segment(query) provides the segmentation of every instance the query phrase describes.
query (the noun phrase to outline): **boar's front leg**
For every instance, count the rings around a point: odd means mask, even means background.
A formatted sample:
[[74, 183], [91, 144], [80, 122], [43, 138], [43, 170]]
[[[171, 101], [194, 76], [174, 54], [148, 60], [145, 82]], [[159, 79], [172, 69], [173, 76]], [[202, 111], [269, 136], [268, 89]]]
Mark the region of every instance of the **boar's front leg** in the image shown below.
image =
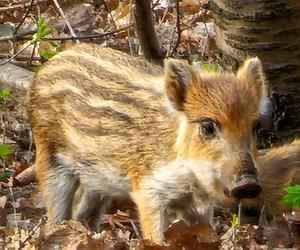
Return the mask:
[[69, 165], [58, 157], [54, 158], [50, 153], [49, 155], [47, 148], [43, 148], [41, 151], [42, 146], [40, 146], [40, 151], [37, 152], [36, 164], [37, 166], [37, 175], [42, 193], [43, 193], [43, 197], [47, 207], [47, 215], [51, 223], [57, 223], [63, 220], [67, 220], [71, 219], [72, 211], [72, 204], [74, 196], [75, 191], [77, 187], [78, 183], [77, 179], [69, 169]]
[[152, 189], [149, 193], [149, 190], [143, 190], [141, 189], [132, 193], [132, 197], [136, 204], [138, 209], [140, 219], [140, 223], [143, 234], [143, 238], [150, 240], [158, 244], [162, 244], [164, 239], [164, 233], [166, 230], [168, 225], [167, 212], [167, 208], [164, 204], [164, 202], [159, 199], [159, 194], [154, 192]]
[[111, 202], [111, 197], [103, 196], [102, 194], [89, 191], [85, 190], [81, 199], [77, 212], [76, 219], [81, 222], [87, 219], [90, 229], [96, 232], [100, 232], [100, 227], [101, 219], [102, 215], [107, 207]]

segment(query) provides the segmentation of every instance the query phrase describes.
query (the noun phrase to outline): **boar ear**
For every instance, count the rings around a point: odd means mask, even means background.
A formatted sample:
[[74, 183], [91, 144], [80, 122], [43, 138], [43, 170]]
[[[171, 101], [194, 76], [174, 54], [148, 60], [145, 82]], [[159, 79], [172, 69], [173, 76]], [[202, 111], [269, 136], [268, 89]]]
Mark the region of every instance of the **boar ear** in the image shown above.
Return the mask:
[[184, 61], [171, 59], [167, 59], [164, 63], [165, 71], [165, 91], [167, 96], [169, 100], [178, 111], [183, 111], [183, 107], [186, 97], [187, 90], [195, 83], [199, 81], [200, 77], [195, 71], [188, 63]]
[[249, 87], [252, 86], [263, 86], [264, 84], [264, 77], [262, 65], [260, 59], [257, 57], [252, 57], [254, 58], [247, 59], [239, 69], [237, 73], [237, 77], [245, 82]]
[[252, 86], [256, 88], [257, 95], [260, 101], [259, 104], [260, 114], [265, 115], [271, 113], [270, 108], [270, 104], [269, 100], [267, 96], [267, 87], [265, 83], [265, 78], [264, 76], [262, 64], [258, 57], [252, 57], [254, 58], [247, 59], [237, 72], [237, 77], [243, 81], [248, 87]]

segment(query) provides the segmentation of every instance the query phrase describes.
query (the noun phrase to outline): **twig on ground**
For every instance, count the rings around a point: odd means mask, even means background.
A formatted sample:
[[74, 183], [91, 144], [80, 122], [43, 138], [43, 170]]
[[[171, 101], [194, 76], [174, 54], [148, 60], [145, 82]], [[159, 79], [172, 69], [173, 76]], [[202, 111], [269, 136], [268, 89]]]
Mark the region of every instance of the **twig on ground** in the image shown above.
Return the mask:
[[139, 231], [133, 220], [130, 219], [130, 222], [133, 228], [135, 233], [139, 240], [142, 240], [143, 239], [140, 233], [139, 232]]
[[[30, 154], [32, 150], [33, 141], [33, 137], [32, 132], [33, 131], [29, 130], [29, 136], [30, 142], [28, 152], [28, 154]], [[26, 110], [23, 110], [23, 117], [27, 117], [26, 116], [24, 111]], [[29, 160], [27, 160], [27, 163], [29, 163]], [[25, 108], [25, 105], [24, 106]]]
[[167, 16], [168, 10], [169, 12], [169, 6], [170, 2], [171, 1], [167, 0], [167, 5], [166, 3], [167, 6], [164, 12], [163, 16], [159, 22], [158, 26], [158, 30], [160, 28], [164, 21], [166, 16]]
[[[18, 4], [6, 7], [0, 7], [0, 13], [4, 13], [10, 11], [14, 11], [20, 9], [25, 9], [30, 8], [31, 4], [32, 3], [26, 3], [24, 4]], [[38, 1], [33, 3], [32, 6], [32, 7], [37, 5], [40, 4], [45, 3], [50, 1], [48, 0], [40, 0]]]
[[28, 62], [29, 67], [32, 63], [35, 51], [37, 44], [37, 42], [34, 42], [33, 49], [32, 49], [30, 58]]
[[[18, 228], [17, 217], [17, 210], [15, 204], [16, 206], [16, 202], [12, 188], [11, 184], [10, 186], [9, 184], [9, 193], [11, 196], [13, 209], [14, 213], [15, 221], [15, 227]], [[11, 176], [10, 178], [12, 178]]]
[[59, 11], [61, 15], [65, 21], [66, 24], [68, 28], [73, 39], [74, 39], [77, 45], [78, 43], [79, 45], [80, 41], [74, 37], [76, 37], [76, 35], [71, 25], [65, 15], [57, 0], [52, 0]]
[[36, 30], [30, 30], [28, 31], [12, 35], [6, 36], [4, 36], [0, 37], [0, 41], [7, 41], [9, 40], [14, 41], [23, 39], [26, 40], [31, 40], [32, 38], [31, 36], [30, 39], [26, 39], [23, 37], [27, 37], [26, 36], [35, 34], [38, 31]]
[[106, 10], [109, 15], [112, 22], [115, 28], [116, 30], [117, 28], [117, 26], [112, 15], [110, 10], [105, 0], [103, 0], [103, 3]]
[[180, 11], [179, 0], [176, 0], [176, 11], [177, 15], [176, 22], [177, 34], [177, 38], [176, 43], [172, 51], [171, 55], [173, 56], [175, 53], [176, 52], [181, 40], [181, 31], [180, 16], [181, 16]]
[[31, 41], [29, 44], [22, 49], [17, 53], [7, 60], [3, 62], [0, 63], [0, 66], [4, 65], [5, 64], [6, 64], [14, 59], [24, 51], [30, 46], [32, 45]]
[[[14, 59], [17, 59], [21, 61], [26, 61], [30, 59], [30, 57], [21, 55], [19, 55]], [[0, 53], [0, 59], [2, 58], [6, 58], [6, 59], [11, 57], [11, 54], [7, 53]], [[44, 61], [45, 59], [41, 57], [34, 56], [32, 59], [32, 60], [37, 61]]]
[[[35, 50], [37, 46], [38, 42], [37, 43], [36, 39], [34, 39], [34, 43], [33, 48], [31, 52], [31, 55], [29, 60], [28, 63], [29, 67], [32, 63], [32, 61], [34, 56]], [[36, 20], [37, 31], [39, 29], [38, 25], [38, 21], [37, 22]], [[40, 15], [38, 19], [39, 21]]]
[[241, 224], [241, 221], [242, 217], [241, 219], [242, 213], [242, 204], [243, 203], [239, 202], [238, 209], [238, 226], [242, 225]]
[[46, 216], [42, 216], [41, 219], [40, 219], [38, 224], [33, 228], [31, 232], [29, 232], [29, 235], [22, 241], [20, 241], [20, 244], [18, 250], [21, 250], [25, 245], [25, 243], [31, 239], [36, 231], [41, 227], [41, 225], [45, 224], [45, 223], [47, 219], [47, 217]]
[[34, 0], [31, 0], [30, 5], [26, 12], [26, 13], [19, 24], [18, 25], [15, 30], [14, 33], [15, 34], [17, 33], [19, 29], [22, 25], [27, 17], [31, 11], [33, 6]]
[[203, 60], [204, 58], [205, 50], [207, 45], [209, 36], [209, 32], [205, 21], [203, 17], [203, 21], [206, 32], [206, 37], [204, 39], [204, 45], [202, 49], [201, 56]]

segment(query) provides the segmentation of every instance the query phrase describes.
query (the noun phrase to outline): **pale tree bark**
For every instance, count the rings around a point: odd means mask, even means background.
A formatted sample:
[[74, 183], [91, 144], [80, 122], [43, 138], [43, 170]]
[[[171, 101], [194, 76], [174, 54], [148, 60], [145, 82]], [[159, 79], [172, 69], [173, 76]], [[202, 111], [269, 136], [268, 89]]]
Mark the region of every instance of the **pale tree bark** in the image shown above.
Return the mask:
[[265, 133], [264, 146], [269, 146], [273, 142], [281, 142], [293, 137], [300, 136], [300, 0], [210, 0], [209, 7], [213, 12], [216, 31], [216, 43], [219, 50], [220, 61], [226, 69], [236, 70], [239, 64], [248, 56], [258, 56], [263, 62], [268, 82], [271, 88], [271, 94], [274, 112], [272, 132]]

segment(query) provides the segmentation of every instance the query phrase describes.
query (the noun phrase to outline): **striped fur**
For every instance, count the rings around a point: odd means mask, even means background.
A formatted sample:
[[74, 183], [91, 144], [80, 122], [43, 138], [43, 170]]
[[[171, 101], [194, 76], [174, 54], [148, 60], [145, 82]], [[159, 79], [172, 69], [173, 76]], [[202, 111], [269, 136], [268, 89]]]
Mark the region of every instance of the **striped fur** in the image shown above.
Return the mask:
[[[233, 74], [205, 74], [183, 62], [174, 60], [166, 61], [165, 74], [161, 68], [117, 51], [92, 45], [80, 45], [63, 52], [53, 58], [37, 74], [34, 85], [29, 93], [28, 110], [37, 148], [36, 164], [39, 181], [47, 206], [50, 221], [55, 223], [71, 217], [74, 194], [79, 184], [84, 189], [77, 212], [77, 220], [92, 219], [91, 228], [99, 232], [99, 219], [105, 208], [113, 198], [131, 196], [136, 203], [138, 208], [144, 237], [159, 243], [163, 242], [163, 232], [168, 224], [166, 209], [170, 204], [189, 199], [186, 204], [195, 203], [205, 206], [224, 196], [223, 191], [233, 187], [241, 167], [241, 160], [238, 156], [239, 151], [248, 151], [256, 159], [255, 141], [252, 130], [260, 115], [261, 106], [265, 99], [265, 88], [259, 59], [250, 59], [241, 68], [237, 76]], [[214, 139], [205, 139], [199, 132], [203, 119], [213, 119], [218, 125]]]

